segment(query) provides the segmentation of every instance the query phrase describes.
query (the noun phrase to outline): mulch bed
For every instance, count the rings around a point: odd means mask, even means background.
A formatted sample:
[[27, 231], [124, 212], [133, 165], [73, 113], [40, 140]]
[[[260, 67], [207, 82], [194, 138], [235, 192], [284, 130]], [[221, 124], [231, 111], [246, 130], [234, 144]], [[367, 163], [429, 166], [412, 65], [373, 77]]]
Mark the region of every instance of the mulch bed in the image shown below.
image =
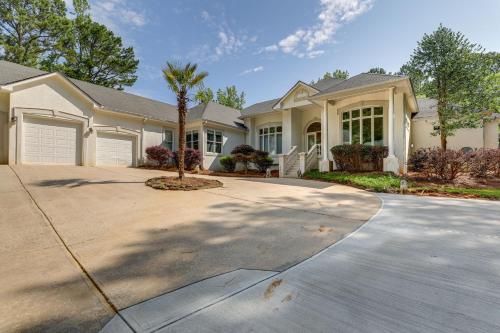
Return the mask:
[[185, 177], [182, 181], [177, 177], [157, 177], [149, 179], [144, 184], [155, 189], [162, 190], [174, 190], [187, 191], [205, 189], [215, 188], [223, 186], [222, 182], [216, 180], [200, 178], [190, 177]]

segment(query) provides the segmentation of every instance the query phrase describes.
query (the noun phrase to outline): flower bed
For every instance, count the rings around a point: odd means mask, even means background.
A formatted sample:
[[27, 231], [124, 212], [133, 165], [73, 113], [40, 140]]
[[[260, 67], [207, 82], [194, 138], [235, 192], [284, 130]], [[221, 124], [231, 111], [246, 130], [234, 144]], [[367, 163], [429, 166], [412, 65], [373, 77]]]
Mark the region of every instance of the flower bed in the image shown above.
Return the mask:
[[185, 177], [182, 181], [177, 177], [157, 177], [149, 179], [145, 183], [146, 185], [151, 187], [155, 189], [164, 190], [178, 190], [187, 191], [213, 188], [222, 187], [223, 185], [220, 181], [211, 179], [200, 178], [196, 177]]

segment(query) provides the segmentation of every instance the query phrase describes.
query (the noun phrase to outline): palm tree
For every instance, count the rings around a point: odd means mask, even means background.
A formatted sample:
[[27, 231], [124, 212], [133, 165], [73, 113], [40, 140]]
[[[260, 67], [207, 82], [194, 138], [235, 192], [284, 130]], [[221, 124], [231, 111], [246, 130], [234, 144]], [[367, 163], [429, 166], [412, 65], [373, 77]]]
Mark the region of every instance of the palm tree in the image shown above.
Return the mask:
[[192, 89], [202, 85], [203, 81], [208, 75], [208, 73], [204, 71], [197, 73], [197, 64], [188, 63], [184, 66], [174, 63], [167, 62], [167, 66], [163, 70], [164, 77], [167, 82], [170, 89], [176, 94], [179, 124], [179, 142], [178, 165], [179, 180], [184, 180], [185, 141], [185, 122], [187, 110], [187, 104], [189, 100], [188, 92]]

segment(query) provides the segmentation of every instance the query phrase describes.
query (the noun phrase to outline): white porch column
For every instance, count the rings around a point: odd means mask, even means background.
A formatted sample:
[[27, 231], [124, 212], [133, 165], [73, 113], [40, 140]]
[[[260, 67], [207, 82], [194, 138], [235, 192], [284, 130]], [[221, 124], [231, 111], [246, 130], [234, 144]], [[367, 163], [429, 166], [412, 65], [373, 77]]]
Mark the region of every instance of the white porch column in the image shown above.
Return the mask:
[[321, 113], [321, 132], [322, 138], [321, 145], [322, 155], [322, 159], [320, 163], [319, 168], [321, 172], [326, 172], [330, 171], [330, 163], [328, 157], [328, 104], [328, 100], [324, 100], [323, 109]]
[[397, 158], [394, 153], [394, 92], [394, 87], [390, 87], [388, 93], [388, 138], [388, 157], [384, 158], [383, 165], [383, 170], [385, 171], [392, 172], [399, 175], [399, 162]]
[[392, 88], [389, 88], [389, 93], [388, 114], [388, 156], [390, 157], [394, 157], [394, 87], [390, 87]]

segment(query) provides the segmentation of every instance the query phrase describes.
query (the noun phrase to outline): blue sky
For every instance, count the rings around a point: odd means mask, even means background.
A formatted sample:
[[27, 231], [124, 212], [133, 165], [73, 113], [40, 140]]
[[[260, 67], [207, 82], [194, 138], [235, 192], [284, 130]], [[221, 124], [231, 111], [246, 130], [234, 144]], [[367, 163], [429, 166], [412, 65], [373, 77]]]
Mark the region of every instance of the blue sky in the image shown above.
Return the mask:
[[247, 106], [260, 101], [281, 96], [299, 79], [308, 82], [321, 76], [326, 71], [345, 68], [352, 75], [380, 66], [389, 71], [397, 71], [403, 63], [407, 61], [423, 34], [432, 32], [441, 23], [448, 27], [463, 32], [471, 41], [481, 44], [488, 51], [500, 51], [500, 0], [414, 0], [288, 0], [219, 1], [187, 0], [91, 0], [92, 12], [95, 19], [105, 24], [122, 36], [126, 44], [133, 45], [140, 62], [139, 78], [133, 87], [125, 89], [129, 92], [175, 104], [175, 98], [168, 89], [161, 75], [161, 69], [167, 61], [196, 62], [200, 68], [209, 72], [205, 85], [215, 90], [233, 84], [247, 95]]

